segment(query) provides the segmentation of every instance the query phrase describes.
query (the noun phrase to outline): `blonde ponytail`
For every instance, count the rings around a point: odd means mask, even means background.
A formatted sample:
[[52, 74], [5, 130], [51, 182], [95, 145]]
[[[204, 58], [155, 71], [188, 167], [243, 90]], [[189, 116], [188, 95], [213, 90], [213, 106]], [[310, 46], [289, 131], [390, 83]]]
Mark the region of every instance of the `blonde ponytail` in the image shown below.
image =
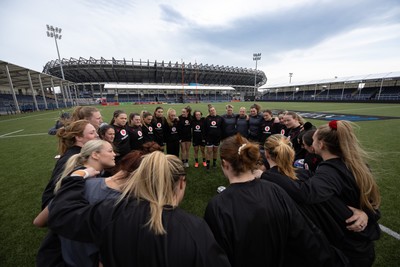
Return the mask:
[[274, 134], [269, 137], [266, 141], [264, 147], [267, 152], [268, 152], [272, 159], [276, 163], [279, 173], [287, 176], [293, 180], [297, 180], [298, 179], [296, 175], [295, 169], [293, 165], [295, 154], [294, 150], [288, 138], [283, 135], [279, 134]]

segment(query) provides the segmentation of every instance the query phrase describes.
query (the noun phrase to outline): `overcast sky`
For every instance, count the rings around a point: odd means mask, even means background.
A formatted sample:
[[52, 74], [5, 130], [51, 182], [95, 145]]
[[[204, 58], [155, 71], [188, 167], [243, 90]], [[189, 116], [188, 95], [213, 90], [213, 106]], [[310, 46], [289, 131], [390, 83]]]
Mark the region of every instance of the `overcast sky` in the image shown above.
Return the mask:
[[396, 71], [400, 71], [400, 0], [298, 0], [294, 1], [270, 0], [204, 0], [198, 1], [180, 0], [78, 0], [1, 0], [0, 5], [0, 60], [41, 71], [46, 63], [57, 58], [57, 53], [54, 41], [46, 36], [46, 24], [62, 27], [62, 39], [58, 42], [61, 58], [85, 58], [126, 59], [158, 61], [187, 62], [250, 68], [256, 68], [252, 56], [254, 52], [263, 53], [257, 67], [266, 73], [269, 85], [289, 82], [289, 72], [293, 73], [292, 82]]

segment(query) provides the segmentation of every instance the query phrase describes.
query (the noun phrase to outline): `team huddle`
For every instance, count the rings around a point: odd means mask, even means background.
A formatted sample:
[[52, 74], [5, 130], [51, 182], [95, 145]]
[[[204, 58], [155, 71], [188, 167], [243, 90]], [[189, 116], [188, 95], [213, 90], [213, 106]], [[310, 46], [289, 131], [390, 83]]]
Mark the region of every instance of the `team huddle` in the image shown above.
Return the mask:
[[[358, 142], [351, 122], [334, 120], [317, 128], [293, 111], [280, 111], [275, 118], [272, 111], [253, 103], [248, 114], [245, 107], [241, 107], [238, 114], [233, 113], [233, 105], [226, 105], [226, 114], [218, 115], [215, 107], [208, 105], [206, 114], [185, 106], [178, 117], [176, 110], [169, 108], [165, 116], [163, 107], [157, 107], [153, 113], [146, 111], [128, 114], [121, 110], [116, 110], [109, 124], [103, 123], [100, 111], [93, 107], [77, 107], [70, 117], [64, 114], [49, 133], [56, 134], [59, 141], [59, 156], [42, 197], [42, 210], [33, 222], [38, 227], [48, 226], [49, 230], [39, 249], [36, 262], [37, 266], [372, 266], [375, 258], [374, 241], [380, 237], [379, 219], [380, 194], [372, 173], [366, 162], [367, 155]], [[202, 219], [178, 208], [186, 191], [186, 168], [217, 168], [217, 160], [230, 185], [210, 200]], [[195, 154], [191, 158], [191, 145]]]

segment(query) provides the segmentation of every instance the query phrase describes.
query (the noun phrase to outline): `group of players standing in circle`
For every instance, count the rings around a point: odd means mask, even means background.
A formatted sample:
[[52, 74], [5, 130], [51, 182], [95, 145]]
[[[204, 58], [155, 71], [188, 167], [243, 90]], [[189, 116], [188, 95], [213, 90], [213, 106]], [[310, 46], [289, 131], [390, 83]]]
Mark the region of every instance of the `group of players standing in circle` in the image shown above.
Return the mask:
[[[37, 266], [129, 266], [134, 264], [144, 266], [371, 266], [375, 258], [373, 241], [379, 238], [379, 191], [365, 160], [365, 154], [355, 137], [351, 123], [344, 121], [333, 121], [316, 129], [294, 112], [282, 111], [274, 119], [271, 110], [261, 110], [257, 104], [252, 104], [249, 115], [242, 106], [238, 115], [233, 114], [233, 105], [226, 105], [226, 113], [220, 116], [212, 105], [208, 105], [208, 115], [204, 117], [201, 111], [184, 107], [179, 117], [174, 109], [168, 109], [164, 118], [164, 108], [158, 106], [153, 114], [147, 111], [128, 114], [121, 110], [115, 110], [110, 124], [102, 124], [100, 112], [94, 107], [80, 107], [75, 110], [69, 123], [58, 130], [60, 156], [42, 198], [42, 211], [34, 222], [37, 226], [49, 225], [50, 229], [37, 254]], [[206, 168], [215, 167], [218, 158], [223, 172], [230, 184], [225, 190], [211, 199], [207, 206], [203, 220], [177, 208], [184, 196], [186, 185], [186, 173], [189, 163], [191, 144], [194, 148], [195, 168], [201, 164]], [[107, 173], [108, 178], [89, 178]], [[199, 162], [199, 149], [203, 158]]]
[[[190, 147], [193, 146], [194, 158], [193, 166], [197, 168], [201, 165], [209, 169], [212, 165], [215, 169], [218, 156], [218, 149], [222, 140], [238, 133], [253, 142], [260, 143], [261, 153], [266, 139], [273, 134], [282, 134], [290, 138], [296, 153], [295, 160], [304, 159], [307, 153], [301, 138], [305, 129], [303, 119], [294, 112], [283, 111], [279, 112], [278, 117], [274, 118], [271, 110], [261, 110], [260, 105], [252, 104], [248, 115], [245, 107], [240, 107], [239, 114], [234, 114], [232, 105], [227, 104], [225, 114], [218, 115], [214, 106], [208, 105], [208, 113], [205, 117], [201, 110], [192, 110], [190, 106], [184, 107], [179, 116], [175, 109], [169, 108], [164, 117], [164, 109], [160, 106], [155, 109], [154, 113], [146, 112], [128, 114], [121, 110], [116, 110], [110, 123], [100, 127], [99, 132], [100, 137], [112, 142], [117, 152], [117, 162], [130, 151], [139, 149], [145, 143], [155, 141], [168, 154], [174, 155], [181, 159], [185, 168], [189, 167]], [[114, 139], [109, 139], [106, 135], [106, 130], [112, 132], [114, 128]], [[305, 164], [309, 165], [316, 166], [314, 157], [310, 163]]]

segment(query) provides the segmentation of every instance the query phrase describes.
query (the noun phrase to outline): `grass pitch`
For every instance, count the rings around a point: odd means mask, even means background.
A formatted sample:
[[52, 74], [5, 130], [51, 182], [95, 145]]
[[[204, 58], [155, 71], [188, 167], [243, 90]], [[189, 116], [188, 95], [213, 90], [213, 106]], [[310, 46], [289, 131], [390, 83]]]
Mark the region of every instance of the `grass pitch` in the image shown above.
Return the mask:
[[[37, 249], [47, 230], [35, 228], [32, 224], [32, 220], [40, 210], [41, 196], [55, 163], [54, 157], [57, 153], [57, 142], [56, 137], [47, 135], [48, 128], [52, 128], [61, 111], [46, 111], [9, 116], [0, 116], [0, 193], [0, 219], [1, 223], [0, 234], [0, 266], [34, 266]], [[370, 163], [377, 180], [382, 195], [381, 218], [380, 223], [398, 233], [400, 232], [400, 201], [399, 196], [400, 180], [397, 176], [400, 172], [400, 142], [398, 138], [400, 131], [400, 119], [357, 122], [358, 128], [357, 133], [364, 147], [371, 152], [374, 158]], [[192, 154], [188, 171], [188, 184], [185, 198], [181, 206], [186, 210], [201, 217], [209, 200], [216, 192], [216, 188], [220, 185], [228, 185], [227, 181], [223, 176], [220, 168], [212, 169], [208, 172], [202, 167], [195, 169], [193, 165], [193, 156]], [[262, 108], [354, 114], [361, 115], [390, 116], [400, 116], [400, 104], [363, 104], [341, 103], [306, 103], [260, 102]], [[400, 241], [382, 232], [382, 237], [376, 244], [376, 250], [377, 258], [374, 266], [400, 266]], [[129, 113], [143, 110], [154, 111], [156, 105], [134, 105], [127, 104], [119, 106], [98, 107], [101, 111], [105, 122], [110, 122], [114, 109], [122, 109]], [[168, 108], [175, 108], [179, 116], [181, 108], [188, 104], [164, 104], [164, 116]], [[207, 114], [207, 102], [198, 104], [190, 104], [193, 110], [198, 109]], [[249, 110], [251, 102], [233, 103], [235, 113], [242, 105]], [[225, 112], [225, 103], [214, 103], [219, 115]], [[318, 126], [327, 121], [308, 120]]]

